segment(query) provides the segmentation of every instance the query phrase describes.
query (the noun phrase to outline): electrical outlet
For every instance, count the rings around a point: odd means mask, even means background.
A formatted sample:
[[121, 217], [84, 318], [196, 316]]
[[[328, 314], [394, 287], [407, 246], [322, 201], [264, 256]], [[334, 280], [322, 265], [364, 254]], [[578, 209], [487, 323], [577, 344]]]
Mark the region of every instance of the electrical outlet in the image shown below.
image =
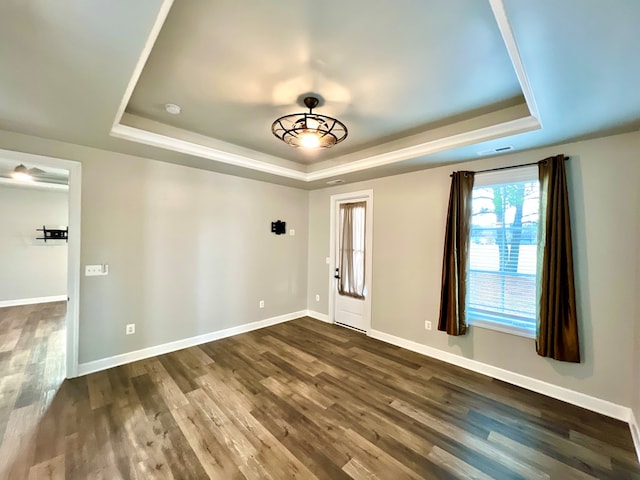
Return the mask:
[[289, 235], [291, 236], [295, 236], [295, 229], [290, 229], [289, 231]]
[[320, 295], [318, 294], [316, 294], [315, 297], [316, 302], [319, 302], [320, 300]]
[[431, 321], [425, 321], [425, 329], [428, 330], [432, 330], [432, 325]]
[[130, 335], [135, 334], [135, 324], [127, 324], [126, 327], [126, 335]]
[[260, 300], [259, 304], [259, 308], [262, 308], [260, 309], [264, 308], [264, 300]]

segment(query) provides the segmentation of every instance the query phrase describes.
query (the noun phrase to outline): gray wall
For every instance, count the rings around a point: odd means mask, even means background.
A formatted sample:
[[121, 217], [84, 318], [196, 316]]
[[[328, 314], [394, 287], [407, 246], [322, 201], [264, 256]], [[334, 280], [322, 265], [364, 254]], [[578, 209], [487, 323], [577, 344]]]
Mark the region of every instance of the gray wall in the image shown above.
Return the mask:
[[[82, 277], [81, 286], [79, 359], [82, 363], [306, 309], [308, 195], [306, 191], [93, 149], [0, 131], [0, 148], [58, 157], [83, 162], [81, 264], [108, 263], [111, 271], [104, 277]], [[296, 236], [270, 234], [270, 222], [278, 219], [287, 221], [287, 229], [296, 229]], [[125, 326], [136, 322], [136, 335], [125, 336]], [[259, 300], [265, 300], [265, 309], [258, 309]]]
[[[637, 157], [640, 150], [640, 133], [633, 133], [465, 163], [463, 169], [479, 169], [532, 162], [561, 152], [572, 157], [568, 163], [576, 266], [576, 277], [583, 362], [579, 364], [562, 363], [538, 357], [535, 352], [534, 340], [475, 327], [463, 338], [454, 338], [434, 329], [438, 319], [444, 228], [450, 182], [449, 175], [457, 166], [449, 166], [311, 192], [309, 203], [309, 308], [322, 313], [328, 313], [329, 274], [325, 259], [329, 254], [329, 198], [333, 194], [372, 188], [374, 192], [373, 283], [372, 288], [372, 328], [393, 335], [623, 405], [631, 406], [634, 347], [633, 329], [639, 287], [636, 269], [638, 236], [637, 231], [640, 167]], [[433, 321], [434, 331], [425, 331], [424, 320]], [[321, 294], [321, 302], [315, 302], [315, 293]]]
[[[559, 152], [570, 156], [571, 192], [583, 363], [573, 366], [537, 357], [532, 340], [473, 327], [465, 338], [452, 339], [437, 331], [424, 331], [424, 320], [436, 321], [438, 316], [443, 236], [451, 166], [311, 192], [290, 188], [0, 131], [0, 147], [83, 162], [82, 233], [82, 264], [110, 263], [109, 277], [81, 277], [80, 359], [81, 363], [309, 308], [326, 314], [328, 290], [329, 204], [330, 194], [374, 188], [373, 328], [384, 332], [627, 406], [632, 404], [637, 360], [635, 355], [634, 319], [638, 320], [638, 193], [640, 132], [477, 161], [464, 167], [475, 169], [534, 161]], [[268, 232], [271, 220], [284, 219], [297, 236], [275, 236]], [[137, 323], [136, 335], [123, 335], [126, 323]], [[266, 301], [266, 309], [257, 308], [260, 298]]]
[[11, 301], [65, 295], [67, 290], [67, 243], [59, 241], [46, 242], [34, 239], [43, 234], [35, 229], [43, 226], [66, 226], [68, 222], [68, 193], [64, 191], [55, 191], [24, 187], [10, 186], [2, 184], [0, 188], [0, 301]]

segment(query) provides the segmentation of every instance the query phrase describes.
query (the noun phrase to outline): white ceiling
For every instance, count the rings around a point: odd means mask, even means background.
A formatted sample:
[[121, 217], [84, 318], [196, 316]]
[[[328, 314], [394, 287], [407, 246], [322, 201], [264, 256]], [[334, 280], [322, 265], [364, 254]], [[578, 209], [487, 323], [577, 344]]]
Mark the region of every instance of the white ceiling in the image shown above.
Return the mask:
[[[318, 188], [334, 177], [351, 181], [478, 158], [478, 153], [508, 144], [520, 150], [635, 129], [640, 126], [640, 63], [636, 60], [640, 34], [640, 0], [536, 0], [474, 0], [326, 1], [321, 6], [309, 0], [266, 2], [258, 0], [155, 0], [94, 2], [27, 0], [0, 3], [0, 128], [232, 174], [308, 188]], [[271, 123], [277, 116], [302, 110], [295, 101], [304, 93], [316, 92], [326, 100], [317, 112], [338, 117], [349, 126], [349, 138], [333, 148], [310, 155], [282, 144], [270, 132]], [[172, 118], [161, 108], [168, 102], [181, 104], [184, 114]]]

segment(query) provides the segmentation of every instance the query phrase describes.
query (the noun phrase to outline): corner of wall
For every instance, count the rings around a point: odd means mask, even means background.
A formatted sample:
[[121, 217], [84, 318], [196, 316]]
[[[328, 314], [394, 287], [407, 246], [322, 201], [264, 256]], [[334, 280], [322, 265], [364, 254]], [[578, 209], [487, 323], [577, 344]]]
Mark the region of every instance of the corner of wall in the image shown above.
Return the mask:
[[456, 354], [425, 345], [383, 332], [371, 329], [369, 336], [388, 343], [467, 369], [550, 397], [626, 422], [630, 422], [631, 411], [628, 407], [550, 383], [475, 360], [460, 356]]
[[630, 414], [630, 418], [629, 423], [631, 434], [635, 449], [638, 460], [640, 463], [640, 431], [633, 409], [631, 409]]

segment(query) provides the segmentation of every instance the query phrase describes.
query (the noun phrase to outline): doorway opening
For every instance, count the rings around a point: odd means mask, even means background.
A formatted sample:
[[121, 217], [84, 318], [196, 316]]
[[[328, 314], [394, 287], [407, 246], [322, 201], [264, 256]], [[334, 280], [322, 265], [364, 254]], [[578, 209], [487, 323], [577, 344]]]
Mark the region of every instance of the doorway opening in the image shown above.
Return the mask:
[[331, 196], [330, 275], [329, 318], [330, 322], [366, 333], [371, 329], [373, 218], [373, 190], [368, 190]]
[[[15, 231], [12, 245], [16, 248], [13, 254], [7, 250], [0, 253], [6, 256], [2, 264], [10, 265], [21, 256], [22, 262], [17, 268], [30, 268], [31, 282], [23, 277], [21, 285], [6, 286], [0, 294], [5, 294], [0, 304], [4, 311], [4, 317], [25, 316], [26, 322], [22, 328], [11, 328], [12, 332], [1, 332], [17, 336], [15, 346], [28, 348], [29, 339], [42, 339], [44, 335], [52, 334], [47, 348], [57, 350], [49, 363], [56, 366], [56, 375], [63, 379], [77, 376], [78, 364], [79, 292], [80, 277], [81, 162], [0, 149], [0, 186], [7, 187], [5, 211], [27, 222]], [[44, 347], [33, 347], [43, 351]], [[15, 171], [24, 175], [14, 175]], [[28, 213], [29, 219], [23, 218]]]

